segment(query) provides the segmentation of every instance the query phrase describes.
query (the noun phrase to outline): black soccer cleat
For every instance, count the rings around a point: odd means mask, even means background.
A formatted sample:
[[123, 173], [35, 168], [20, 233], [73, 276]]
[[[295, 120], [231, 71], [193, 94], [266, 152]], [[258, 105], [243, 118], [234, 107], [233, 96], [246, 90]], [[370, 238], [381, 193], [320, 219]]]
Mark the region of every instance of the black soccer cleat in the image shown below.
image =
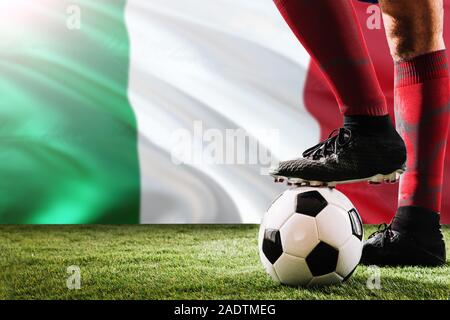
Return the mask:
[[439, 266], [445, 264], [446, 258], [445, 243], [439, 230], [438, 236], [425, 241], [420, 241], [416, 237], [392, 230], [391, 225], [382, 224], [379, 228], [379, 230], [372, 234], [364, 244], [361, 260], [361, 264], [367, 265], [388, 266]]
[[275, 182], [282, 182], [286, 180], [288, 184], [333, 187], [340, 184], [365, 181], [376, 184], [385, 182], [390, 183], [396, 183], [405, 169], [406, 155], [406, 148], [402, 139], [395, 130], [386, 134], [376, 135], [367, 132], [355, 130], [343, 127], [335, 130], [329, 135], [328, 139], [310, 148], [303, 152], [303, 158], [282, 162], [269, 173], [275, 178]]

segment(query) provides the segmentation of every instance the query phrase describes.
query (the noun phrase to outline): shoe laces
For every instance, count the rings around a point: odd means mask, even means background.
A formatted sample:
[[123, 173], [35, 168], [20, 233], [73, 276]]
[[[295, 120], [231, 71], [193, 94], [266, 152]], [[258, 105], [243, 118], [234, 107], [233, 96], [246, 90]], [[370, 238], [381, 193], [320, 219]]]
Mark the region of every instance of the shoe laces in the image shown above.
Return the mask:
[[393, 238], [394, 234], [393, 232], [390, 224], [383, 223], [379, 225], [378, 224], [378, 229], [368, 237], [369, 239], [374, 237], [378, 235], [378, 234], [382, 234], [382, 238], [381, 239], [383, 245], [385, 241], [389, 241]]
[[337, 153], [340, 149], [349, 143], [352, 137], [352, 133], [350, 129], [342, 127], [343, 128], [336, 129], [331, 132], [326, 140], [308, 149], [303, 152], [303, 158], [309, 158], [313, 160], [317, 160]]

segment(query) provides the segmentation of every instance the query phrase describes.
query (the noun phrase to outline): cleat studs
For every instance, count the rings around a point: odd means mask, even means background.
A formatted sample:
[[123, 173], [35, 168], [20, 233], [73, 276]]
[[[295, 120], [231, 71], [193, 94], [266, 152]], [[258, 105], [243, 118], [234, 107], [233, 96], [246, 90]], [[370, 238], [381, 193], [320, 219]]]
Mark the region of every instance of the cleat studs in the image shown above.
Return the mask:
[[386, 177], [386, 179], [391, 181], [396, 179], [396, 173], [395, 172], [391, 174]]
[[369, 184], [381, 184], [383, 182], [384, 178], [384, 176], [382, 175], [377, 175], [373, 176], [369, 181], [368, 180]]
[[394, 184], [398, 182], [400, 178], [400, 175], [404, 172], [400, 170], [397, 170], [397, 171], [385, 176], [384, 178], [385, 182], [390, 184]]
[[278, 178], [279, 182], [282, 182], [280, 183], [284, 182], [284, 178], [279, 178], [279, 180]]

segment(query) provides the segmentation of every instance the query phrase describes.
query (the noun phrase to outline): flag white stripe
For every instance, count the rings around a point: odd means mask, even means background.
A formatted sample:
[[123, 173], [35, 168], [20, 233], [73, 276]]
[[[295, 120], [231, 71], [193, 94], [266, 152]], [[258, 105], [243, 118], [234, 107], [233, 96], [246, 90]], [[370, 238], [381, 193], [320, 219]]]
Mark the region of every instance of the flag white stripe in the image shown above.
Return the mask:
[[[223, 132], [228, 128], [243, 128], [255, 137], [261, 129], [279, 129], [281, 145], [277, 150], [272, 150], [277, 158], [282, 159], [298, 156], [300, 152], [319, 139], [319, 126], [303, 106], [303, 90], [309, 58], [289, 30], [271, 1], [253, 0], [249, 1], [229, 0], [206, 1], [160, 0], [145, 1], [129, 0], [126, 9], [126, 21], [130, 39], [129, 99], [137, 118], [139, 133], [138, 147], [141, 172], [141, 223], [207, 223], [230, 222], [258, 223], [270, 200], [284, 188], [273, 184], [269, 178], [261, 175], [258, 165], [175, 165], [171, 160], [170, 139], [174, 130], [184, 128], [191, 131], [194, 121], [201, 120], [205, 129], [216, 128]], [[259, 141], [266, 146], [268, 141]]]

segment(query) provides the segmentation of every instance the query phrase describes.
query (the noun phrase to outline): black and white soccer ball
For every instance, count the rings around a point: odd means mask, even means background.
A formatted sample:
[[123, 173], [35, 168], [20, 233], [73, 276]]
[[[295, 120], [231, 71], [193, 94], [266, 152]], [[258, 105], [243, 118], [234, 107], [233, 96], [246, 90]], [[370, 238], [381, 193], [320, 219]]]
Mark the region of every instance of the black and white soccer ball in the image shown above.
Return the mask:
[[259, 251], [261, 261], [269, 275], [276, 281], [287, 285], [298, 286], [307, 286], [326, 285], [339, 283], [350, 277], [360, 261], [362, 250], [363, 228], [360, 216], [349, 199], [337, 189], [300, 187], [287, 190], [274, 201], [264, 216], [260, 227], [259, 238]]

